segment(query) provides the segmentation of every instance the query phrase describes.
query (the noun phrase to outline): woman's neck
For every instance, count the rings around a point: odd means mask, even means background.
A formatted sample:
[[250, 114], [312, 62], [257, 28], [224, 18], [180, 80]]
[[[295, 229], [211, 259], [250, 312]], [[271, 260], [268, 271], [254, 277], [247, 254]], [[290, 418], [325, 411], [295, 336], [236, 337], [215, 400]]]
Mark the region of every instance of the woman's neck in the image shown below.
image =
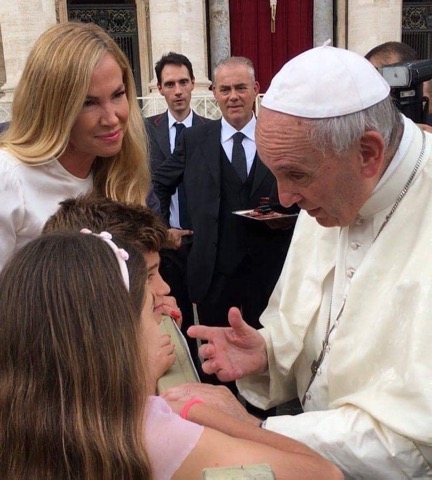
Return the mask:
[[82, 155], [74, 154], [66, 150], [58, 159], [59, 163], [70, 173], [77, 178], [86, 179], [90, 173], [93, 164], [96, 157], [90, 155], [80, 154]]

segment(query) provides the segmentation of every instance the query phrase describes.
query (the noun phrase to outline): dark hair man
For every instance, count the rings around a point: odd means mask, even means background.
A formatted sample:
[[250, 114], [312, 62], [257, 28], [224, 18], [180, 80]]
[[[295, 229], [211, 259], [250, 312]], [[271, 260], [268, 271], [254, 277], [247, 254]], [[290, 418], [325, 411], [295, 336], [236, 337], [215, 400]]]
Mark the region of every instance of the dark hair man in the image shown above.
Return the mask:
[[377, 68], [381, 67], [385, 65], [390, 65], [395, 63], [411, 61], [419, 59], [416, 51], [411, 47], [405, 43], [394, 41], [390, 41], [379, 45], [370, 50], [364, 57], [368, 60]]
[[[152, 174], [163, 164], [173, 151], [183, 129], [196, 125], [200, 125], [210, 121], [195, 113], [190, 106], [192, 92], [195, 84], [195, 80], [191, 62], [186, 56], [172, 51], [161, 57], [155, 66], [158, 90], [166, 101], [168, 109], [163, 113], [146, 119], [146, 126], [150, 144], [150, 158]], [[164, 217], [169, 229], [169, 235], [176, 249], [165, 249], [161, 251], [161, 273], [168, 283], [183, 313], [183, 330], [194, 324], [194, 317], [192, 304], [189, 298], [187, 283], [186, 265], [189, 248], [188, 243], [193, 239], [187, 214], [187, 206], [183, 188], [180, 184], [178, 190], [171, 196], [169, 209], [165, 213]], [[196, 340], [188, 338], [189, 347], [193, 358], [198, 364]]]

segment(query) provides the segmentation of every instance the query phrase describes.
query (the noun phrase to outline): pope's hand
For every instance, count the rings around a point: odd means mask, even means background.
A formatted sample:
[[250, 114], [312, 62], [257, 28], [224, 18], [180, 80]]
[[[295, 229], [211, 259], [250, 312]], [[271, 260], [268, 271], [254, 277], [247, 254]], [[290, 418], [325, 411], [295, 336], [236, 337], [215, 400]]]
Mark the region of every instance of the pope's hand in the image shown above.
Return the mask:
[[220, 380], [225, 382], [235, 380], [254, 373], [264, 373], [267, 369], [267, 357], [265, 340], [258, 332], [244, 321], [238, 308], [233, 307], [229, 310], [228, 317], [230, 327], [208, 327], [201, 325], [189, 327], [187, 333], [190, 337], [199, 339], [209, 342], [200, 346], [199, 355], [205, 360], [202, 366], [203, 371], [208, 374], [215, 373]]

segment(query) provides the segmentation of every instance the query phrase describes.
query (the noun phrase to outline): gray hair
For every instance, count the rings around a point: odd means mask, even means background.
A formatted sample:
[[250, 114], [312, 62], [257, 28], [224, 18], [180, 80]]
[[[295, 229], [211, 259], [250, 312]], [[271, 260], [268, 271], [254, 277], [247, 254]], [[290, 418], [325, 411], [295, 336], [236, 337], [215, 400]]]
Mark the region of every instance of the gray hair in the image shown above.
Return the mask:
[[218, 64], [214, 67], [213, 72], [213, 83], [215, 83], [216, 74], [221, 67], [227, 66], [246, 65], [250, 72], [253, 83], [255, 80], [255, 72], [254, 67], [252, 62], [249, 58], [241, 56], [231, 56], [233, 57], [228, 57], [218, 62]]
[[386, 149], [393, 147], [396, 140], [396, 135], [402, 124], [402, 117], [395, 104], [390, 94], [386, 99], [362, 111], [338, 117], [334, 117], [322, 119], [306, 119], [304, 122], [310, 126], [309, 134], [309, 138], [312, 144], [324, 154], [329, 150], [334, 154], [339, 155], [345, 152], [367, 131], [376, 131], [381, 134], [384, 140]]

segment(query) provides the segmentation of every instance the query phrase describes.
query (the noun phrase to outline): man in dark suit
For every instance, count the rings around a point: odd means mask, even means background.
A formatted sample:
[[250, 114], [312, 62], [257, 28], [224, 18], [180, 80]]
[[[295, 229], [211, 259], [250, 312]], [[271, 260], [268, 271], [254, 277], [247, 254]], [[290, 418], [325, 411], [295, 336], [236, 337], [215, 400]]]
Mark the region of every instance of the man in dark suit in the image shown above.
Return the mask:
[[[252, 326], [259, 327], [259, 315], [264, 309], [282, 268], [293, 230], [272, 230], [263, 222], [238, 216], [232, 211], [252, 209], [258, 206], [262, 197], [268, 197], [276, 188], [275, 178], [257, 157], [255, 143], [255, 119], [253, 107], [260, 85], [256, 82], [252, 63], [244, 57], [232, 57], [222, 62], [215, 69], [213, 91], [223, 115], [221, 120], [184, 130], [172, 156], [157, 168], [154, 174], [155, 190], [160, 200], [162, 212], [168, 212], [171, 196], [179, 184], [183, 182], [187, 199], [188, 214], [194, 234], [188, 261], [188, 286], [191, 300], [197, 304], [200, 324], [227, 326], [227, 312], [232, 305], [242, 309], [244, 319]], [[242, 138], [238, 141], [233, 138], [239, 131]], [[243, 166], [239, 169], [239, 157]]]
[[[195, 82], [192, 65], [188, 58], [181, 54], [171, 52], [164, 56], [156, 63], [155, 68], [158, 90], [165, 98], [168, 108], [164, 113], [150, 117], [146, 119], [146, 127], [150, 145], [150, 157], [152, 173], [169, 158], [182, 129], [197, 125], [203, 124], [209, 120], [198, 115], [190, 108], [191, 96]], [[170, 286], [172, 295], [175, 297], [182, 312], [183, 319], [182, 330], [185, 331], [194, 321], [192, 304], [189, 298], [186, 275], [187, 259], [191, 237], [191, 231], [188, 224], [184, 194], [180, 187], [172, 197], [169, 206], [164, 213], [164, 217], [169, 229], [169, 233], [173, 249], [166, 249], [161, 251], [161, 274]], [[192, 356], [196, 359], [198, 355], [196, 341], [187, 337]]]

